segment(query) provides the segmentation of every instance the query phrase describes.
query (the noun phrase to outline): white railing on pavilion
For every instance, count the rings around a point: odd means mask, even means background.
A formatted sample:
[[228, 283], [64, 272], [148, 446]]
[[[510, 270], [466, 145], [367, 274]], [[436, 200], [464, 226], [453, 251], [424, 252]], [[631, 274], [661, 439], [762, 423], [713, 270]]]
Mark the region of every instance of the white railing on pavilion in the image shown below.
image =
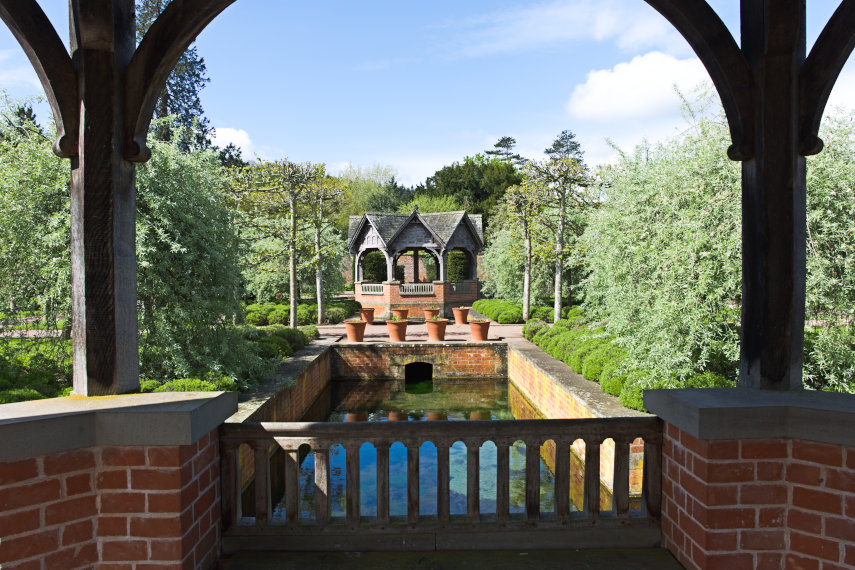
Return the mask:
[[384, 292], [384, 285], [381, 283], [360, 283], [362, 295], [382, 295]]
[[434, 287], [433, 283], [401, 283], [399, 286], [399, 293], [402, 295], [418, 295], [423, 296], [430, 295], [434, 295]]

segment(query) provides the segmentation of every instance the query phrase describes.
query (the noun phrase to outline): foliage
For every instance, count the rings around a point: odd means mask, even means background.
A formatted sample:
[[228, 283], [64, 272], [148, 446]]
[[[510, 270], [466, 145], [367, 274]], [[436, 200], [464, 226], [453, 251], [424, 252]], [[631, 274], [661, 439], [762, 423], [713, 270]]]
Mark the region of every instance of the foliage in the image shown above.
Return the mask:
[[71, 389], [71, 380], [70, 341], [57, 341], [53, 339], [23, 338], [2, 338], [0, 342], [0, 403], [9, 403], [17, 401], [54, 397], [67, 394]]
[[370, 281], [381, 282], [387, 280], [387, 266], [385, 256], [379, 251], [369, 251], [362, 259], [363, 281]]
[[360, 216], [367, 212], [394, 212], [410, 191], [397, 183], [394, 169], [378, 165], [369, 168], [349, 166], [337, 176], [345, 190], [342, 199], [342, 206], [334, 216], [334, 222], [340, 234], [346, 235], [348, 228], [348, 216]]
[[403, 203], [398, 206], [396, 212], [410, 214], [417, 206], [420, 213], [430, 213], [456, 211], [460, 211], [464, 209], [456, 197], [451, 195], [432, 195], [421, 193], [414, 196], [408, 201]]
[[470, 263], [468, 255], [465, 252], [457, 250], [448, 251], [446, 266], [446, 277], [448, 281], [457, 282], [469, 279], [470, 271]]
[[426, 194], [436, 196], [453, 196], [462, 203], [463, 208], [471, 213], [485, 215], [485, 225], [487, 225], [489, 216], [496, 206], [500, 204], [505, 192], [508, 187], [522, 182], [514, 166], [499, 159], [489, 159], [480, 154], [473, 157], [465, 157], [462, 163], [456, 162], [437, 171], [427, 179], [424, 185], [415, 189], [418, 195]]
[[[270, 302], [260, 304], [256, 303], [247, 305], [244, 323], [255, 326], [276, 325], [284, 325], [289, 323], [290, 308], [285, 304]], [[357, 311], [361, 307], [358, 302], [350, 300], [335, 300], [329, 302], [327, 308], [327, 317], [325, 322], [332, 323], [339, 323]], [[317, 315], [317, 304], [302, 303], [297, 306], [297, 320], [299, 325], [309, 325], [314, 323]]]
[[[523, 322], [522, 306], [498, 299], [480, 299], [473, 303], [472, 308], [478, 312], [501, 324], [514, 324]], [[533, 319], [542, 319], [549, 316], [550, 312], [550, 308], [545, 306], [536, 306], [532, 308]]]
[[197, 377], [209, 369], [244, 381], [254, 376], [261, 364], [247, 349], [228, 324], [241, 314], [240, 295], [239, 244], [231, 213], [221, 200], [219, 192], [224, 180], [217, 156], [213, 151], [183, 153], [178, 144], [152, 141], [152, 159], [137, 169], [137, 241], [140, 348], [140, 369], [143, 376], [161, 380], [178, 377]]
[[586, 283], [586, 308], [596, 318], [607, 319], [609, 332], [616, 336], [637, 368], [650, 370], [659, 378], [686, 378], [707, 368], [710, 363], [721, 363], [728, 375], [734, 375], [738, 351], [738, 314], [741, 268], [740, 213], [741, 193], [739, 166], [725, 156], [730, 137], [723, 117], [699, 118], [682, 137], [657, 145], [644, 142], [631, 154], [622, 154], [619, 165], [601, 171], [601, 205], [591, 214], [588, 228], [580, 240], [589, 274]]
[[0, 328], [21, 330], [30, 325], [37, 328], [54, 328], [59, 320], [70, 313], [69, 210], [69, 166], [52, 153], [51, 144], [54, 133], [51, 126], [45, 133], [34, 121], [25, 104], [11, 102], [0, 92], [0, 227], [0, 306], [5, 311], [0, 317]]
[[519, 166], [526, 161], [518, 154], [513, 152], [513, 150], [516, 146], [517, 142], [514, 137], [507, 136], [503, 136], [495, 143], [493, 149], [487, 150], [486, 149], [485, 154], [499, 159], [509, 164]]
[[[522, 243], [514, 234], [506, 222], [498, 214], [489, 232], [489, 246], [484, 250], [480, 265], [484, 275], [483, 289], [484, 295], [521, 303], [523, 296], [523, 283], [520, 277], [524, 272], [524, 254]], [[550, 292], [552, 281], [552, 272], [548, 263], [543, 263], [539, 257], [535, 256], [532, 266], [531, 289], [531, 297], [535, 299], [546, 297]], [[542, 250], [536, 247], [535, 254]]]

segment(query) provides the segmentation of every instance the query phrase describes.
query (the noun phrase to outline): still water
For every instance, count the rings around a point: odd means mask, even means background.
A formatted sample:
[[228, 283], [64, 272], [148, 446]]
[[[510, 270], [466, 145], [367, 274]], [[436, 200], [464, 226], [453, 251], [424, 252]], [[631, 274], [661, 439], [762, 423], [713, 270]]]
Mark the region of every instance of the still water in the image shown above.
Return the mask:
[[[408, 421], [422, 421], [444, 415], [451, 421], [514, 419], [509, 404], [508, 380], [476, 379], [405, 385], [400, 381], [337, 382], [333, 384], [327, 421], [344, 422], [350, 413], [370, 421], [388, 421], [390, 413], [402, 421], [405, 414]], [[429, 442], [421, 445], [419, 459], [419, 475], [420, 515], [433, 515], [437, 513], [437, 449]], [[449, 487], [451, 515], [466, 514], [467, 468], [467, 446], [457, 441], [449, 450]], [[390, 447], [390, 516], [407, 517], [407, 495], [406, 484], [407, 450], [399, 441]], [[377, 516], [376, 467], [377, 454], [373, 444], [364, 443], [359, 450], [360, 478], [360, 512], [362, 516]], [[496, 476], [497, 448], [492, 442], [486, 442], [479, 449], [480, 483], [480, 512], [488, 517], [496, 513]], [[345, 516], [345, 449], [336, 444], [329, 450], [331, 515], [336, 518]], [[510, 448], [510, 514], [525, 513], [525, 444], [519, 441]], [[300, 463], [300, 520], [314, 519], [314, 455], [309, 451]], [[541, 496], [541, 512], [547, 515], [554, 510], [554, 477], [542, 456], [540, 460]], [[280, 503], [274, 511], [274, 525], [277, 519], [284, 521], [284, 504]], [[520, 397], [511, 387], [511, 398]]]

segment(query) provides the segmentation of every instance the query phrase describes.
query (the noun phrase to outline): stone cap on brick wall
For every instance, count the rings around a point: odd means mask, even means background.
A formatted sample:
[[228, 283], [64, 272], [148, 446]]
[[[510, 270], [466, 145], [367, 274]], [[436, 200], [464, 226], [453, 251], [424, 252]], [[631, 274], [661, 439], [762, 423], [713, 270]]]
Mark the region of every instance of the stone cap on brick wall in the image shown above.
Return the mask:
[[185, 445], [193, 443], [217, 427], [237, 409], [237, 394], [229, 392], [168, 392], [98, 397], [73, 396], [0, 405], [0, 463], [36, 456], [95, 446], [146, 446]]
[[711, 388], [706, 389], [648, 390], [644, 391], [644, 407], [671, 424], [699, 439], [712, 440], [790, 438], [851, 446], [855, 438], [855, 395], [813, 391], [776, 391], [742, 388]]

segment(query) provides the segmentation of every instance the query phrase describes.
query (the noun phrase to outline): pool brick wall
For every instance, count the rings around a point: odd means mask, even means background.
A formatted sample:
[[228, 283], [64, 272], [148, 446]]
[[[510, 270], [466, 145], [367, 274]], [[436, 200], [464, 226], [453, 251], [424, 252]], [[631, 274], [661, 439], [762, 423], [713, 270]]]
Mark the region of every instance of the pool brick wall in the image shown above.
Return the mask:
[[501, 342], [481, 342], [477, 343], [420, 343], [416, 344], [394, 343], [334, 346], [332, 350], [331, 373], [333, 378], [347, 380], [370, 379], [403, 379], [405, 375], [405, 365], [416, 362], [426, 362], [433, 365], [433, 377], [437, 379], [472, 377], [506, 377], [508, 373], [507, 364], [508, 344]]

